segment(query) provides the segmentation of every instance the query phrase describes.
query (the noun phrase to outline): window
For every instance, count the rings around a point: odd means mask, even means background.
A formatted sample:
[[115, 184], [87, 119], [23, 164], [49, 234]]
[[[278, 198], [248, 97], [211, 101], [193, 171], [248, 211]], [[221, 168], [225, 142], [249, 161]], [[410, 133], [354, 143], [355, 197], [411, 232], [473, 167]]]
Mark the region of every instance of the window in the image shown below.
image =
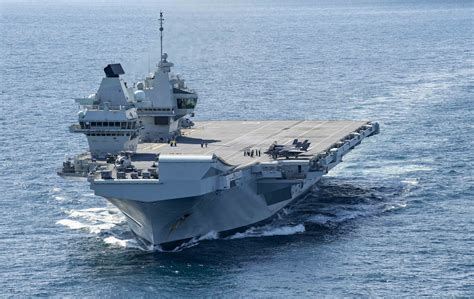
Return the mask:
[[120, 127], [120, 122], [115, 122], [114, 126], [116, 127]]
[[154, 124], [157, 125], [169, 125], [169, 118], [167, 117], [154, 117]]
[[183, 99], [179, 99], [178, 97], [177, 102], [178, 109], [194, 109], [196, 105], [197, 101], [197, 99], [195, 98]]
[[97, 126], [96, 122], [91, 122], [91, 126], [95, 126], [93, 127]]

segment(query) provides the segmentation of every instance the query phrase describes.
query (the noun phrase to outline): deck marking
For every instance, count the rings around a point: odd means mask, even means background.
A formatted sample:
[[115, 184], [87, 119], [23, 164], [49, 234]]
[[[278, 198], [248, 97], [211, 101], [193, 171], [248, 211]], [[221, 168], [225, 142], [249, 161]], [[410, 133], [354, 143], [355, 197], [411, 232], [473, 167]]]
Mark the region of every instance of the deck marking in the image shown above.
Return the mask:
[[[261, 142], [254, 145], [245, 146], [247, 147], [251, 147], [256, 146], [262, 143], [267, 142], [272, 137], [279, 134], [284, 131], [287, 126], [286, 126], [278, 131], [272, 133], [264, 138], [264, 141]], [[235, 152], [222, 158], [225, 160], [232, 157], [237, 155], [241, 153], [240, 149], [239, 151], [238, 149], [237, 152]], [[298, 121], [295, 123], [289, 125], [293, 125], [290, 127], [293, 128], [301, 124], [302, 123], [304, 123], [304, 121]]]
[[[203, 122], [201, 126], [189, 130], [187, 136], [199, 135], [203, 132], [202, 138], [217, 136], [222, 140], [215, 143], [210, 143], [208, 148], [200, 148], [199, 143], [193, 144], [180, 144], [178, 140], [178, 147], [164, 148], [167, 144], [145, 143], [141, 151], [145, 151], [151, 153], [156, 153], [161, 150], [161, 153], [175, 153], [188, 154], [207, 155], [214, 153], [219, 156], [226, 162], [239, 168], [243, 168], [253, 164], [264, 162], [279, 161], [277, 160], [272, 160], [266, 155], [259, 157], [243, 157], [242, 148], [261, 148], [262, 145], [273, 141], [273, 138], [280, 140], [286, 145], [292, 142], [293, 138], [300, 138], [304, 136], [315, 141], [308, 150], [307, 154], [314, 155], [325, 150], [321, 145], [329, 147], [333, 145], [326, 142], [327, 140], [336, 142], [347, 135], [341, 136], [337, 138], [339, 134], [349, 128], [354, 127], [348, 134], [359, 128], [366, 122], [348, 121], [315, 121], [309, 120], [295, 121], [285, 121], [273, 120], [267, 121], [244, 122], [240, 121], [224, 122]], [[319, 127], [323, 127], [322, 131], [318, 131], [313, 134], [312, 132]], [[264, 130], [270, 126], [275, 126], [270, 130]], [[244, 132], [249, 128], [254, 128], [252, 131]], [[307, 160], [308, 156], [299, 158]], [[227, 130], [230, 131], [225, 134], [221, 134]], [[261, 127], [254, 127], [260, 123]], [[239, 136], [240, 131], [245, 134]], [[260, 141], [252, 144], [252, 141]], [[327, 128], [323, 126], [327, 124]]]
[[[271, 138], [280, 134], [285, 131], [286, 127], [284, 127], [278, 131], [269, 135], [262, 141], [258, 143], [248, 146], [249, 147], [258, 147], [258, 146], [269, 142], [270, 138]], [[298, 121], [291, 126], [290, 129], [295, 128], [300, 125], [307, 123], [305, 122], [307, 121], [303, 120], [302, 121]], [[242, 152], [238, 151], [234, 153], [223, 158], [225, 160], [233, 157], [241, 153]], [[262, 160], [260, 156], [247, 164], [244, 165], [246, 166]], [[323, 124], [321, 123], [317, 125], [317, 126], [321, 126]], [[315, 128], [316, 126], [314, 126], [311, 130]]]
[[[270, 125], [275, 123], [277, 121], [271, 121], [266, 124], [251, 131], [245, 134], [231, 140], [220, 146], [228, 146], [232, 144], [236, 143], [236, 141], [255, 132], [264, 128]], [[212, 150], [205, 152], [205, 154], [208, 154], [214, 151], [214, 150], [210, 149]], [[260, 122], [262, 122], [261, 120]]]
[[160, 145], [156, 145], [152, 146], [153, 151], [154, 150], [157, 150], [165, 145], [166, 144], [158, 144]]
[[[341, 131], [352, 125], [355, 125], [352, 123], [350, 123], [336, 131], [332, 134], [331, 134], [318, 142], [313, 146], [316, 146], [320, 144], [326, 140], [327, 139], [334, 136], [335, 135]], [[328, 145], [330, 146], [333, 144]], [[361, 127], [360, 125], [359, 128]], [[345, 137], [344, 135], [343, 137]]]
[[[328, 122], [329, 121], [322, 121], [322, 122], [314, 126], [310, 129], [304, 132], [297, 136], [299, 138], [304, 135], [313, 130], [320, 127], [324, 124]], [[248, 166], [257, 162], [261, 162], [262, 161], [261, 157], [258, 157], [258, 159], [252, 161], [242, 166], [239, 166], [239, 168], [243, 168]], [[286, 144], [292, 141], [291, 139], [290, 141], [289, 141], [283, 144]], [[254, 146], [257, 146], [263, 143], [262, 141], [261, 143], [260, 143]], [[302, 121], [305, 122], [307, 121]]]

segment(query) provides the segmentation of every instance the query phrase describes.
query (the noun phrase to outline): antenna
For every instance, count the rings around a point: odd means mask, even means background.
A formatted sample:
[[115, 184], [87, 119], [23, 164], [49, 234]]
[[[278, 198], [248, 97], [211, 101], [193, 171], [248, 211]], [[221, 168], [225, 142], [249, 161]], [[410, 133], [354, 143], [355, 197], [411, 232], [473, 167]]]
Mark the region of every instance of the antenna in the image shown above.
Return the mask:
[[164, 19], [163, 17], [163, 13], [164, 12], [160, 11], [160, 19], [159, 17], [160, 25], [160, 29], [159, 27], [160, 33], [160, 61], [163, 61], [163, 23]]

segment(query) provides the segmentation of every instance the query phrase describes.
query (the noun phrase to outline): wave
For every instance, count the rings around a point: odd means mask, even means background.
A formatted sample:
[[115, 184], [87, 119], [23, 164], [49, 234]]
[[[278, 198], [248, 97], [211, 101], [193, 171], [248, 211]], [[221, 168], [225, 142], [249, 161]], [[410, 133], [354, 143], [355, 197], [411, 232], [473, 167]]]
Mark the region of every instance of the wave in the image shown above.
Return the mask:
[[177, 247], [171, 250], [166, 250], [158, 246], [155, 249], [161, 252], [179, 252], [185, 249], [187, 249], [198, 245], [202, 241], [211, 240], [215, 240], [219, 239], [219, 236], [217, 232], [213, 231], [210, 232], [202, 236], [193, 238], [192, 239], [188, 241], [183, 243]]
[[69, 219], [63, 219], [56, 222], [56, 223], [67, 227], [71, 229], [84, 229], [88, 231], [93, 234], [98, 234], [103, 231], [112, 229], [115, 225], [111, 224], [89, 224]]
[[105, 231], [108, 231], [120, 224], [125, 224], [125, 219], [118, 209], [110, 207], [98, 207], [96, 208], [90, 208], [78, 210], [73, 209], [66, 212], [68, 214], [68, 218], [62, 219], [56, 222], [56, 223], [67, 227], [71, 229], [80, 230], [85, 230], [93, 234], [98, 234]]
[[138, 249], [146, 251], [150, 251], [152, 249], [150, 248], [144, 247], [143, 245], [138, 243], [136, 239], [133, 238], [129, 239], [120, 239], [116, 236], [109, 236], [103, 239], [103, 242], [107, 244], [115, 247], [119, 247], [129, 249]]
[[[252, 227], [243, 232], [236, 233], [230, 236], [220, 237], [218, 233], [214, 232], [189, 240], [171, 251], [178, 252], [198, 245], [204, 241], [215, 240], [232, 240], [248, 238], [258, 238], [310, 233], [317, 231], [322, 227], [332, 229], [337, 228], [344, 224], [361, 218], [374, 216], [389, 212], [393, 212], [407, 207], [406, 194], [419, 183], [417, 178], [408, 178], [403, 181], [393, 181], [387, 185], [373, 187], [349, 182], [345, 179], [335, 179], [323, 180], [306, 196], [280, 212], [270, 224]], [[56, 222], [71, 229], [82, 230], [98, 236], [108, 246], [119, 248], [148, 251], [170, 252], [158, 246], [151, 248], [143, 244], [135, 239], [126, 224], [125, 218], [119, 210], [111, 205], [104, 207], [81, 209], [75, 209], [67, 211], [68, 217]]]
[[302, 223], [294, 226], [272, 226], [272, 224], [260, 227], [252, 227], [242, 233], [237, 233], [224, 239], [232, 239], [253, 238], [263, 237], [280, 236], [291, 235], [305, 232], [305, 227]]
[[61, 196], [54, 196], [53, 198], [57, 201], [64, 201], [65, 199], [65, 197]]

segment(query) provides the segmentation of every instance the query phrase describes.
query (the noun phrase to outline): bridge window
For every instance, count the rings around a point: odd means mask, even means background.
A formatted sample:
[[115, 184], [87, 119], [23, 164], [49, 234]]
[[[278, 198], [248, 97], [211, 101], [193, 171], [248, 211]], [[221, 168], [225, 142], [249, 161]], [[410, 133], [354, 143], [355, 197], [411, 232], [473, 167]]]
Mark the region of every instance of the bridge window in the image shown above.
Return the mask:
[[196, 105], [197, 101], [197, 99], [196, 98], [182, 99], [178, 98], [177, 101], [178, 110], [179, 109], [194, 109]]

